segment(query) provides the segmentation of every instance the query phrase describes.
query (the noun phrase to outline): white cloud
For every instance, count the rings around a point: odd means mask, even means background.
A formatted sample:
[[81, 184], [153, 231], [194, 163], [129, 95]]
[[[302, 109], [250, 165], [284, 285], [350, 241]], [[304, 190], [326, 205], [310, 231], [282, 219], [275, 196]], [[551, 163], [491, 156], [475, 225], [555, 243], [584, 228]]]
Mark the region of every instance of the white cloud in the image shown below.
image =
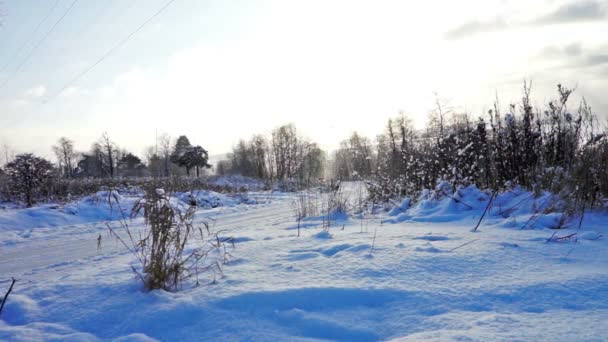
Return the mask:
[[[70, 136], [76, 131], [92, 140], [105, 130], [125, 147], [137, 153], [153, 142], [155, 129], [174, 135], [186, 134], [213, 154], [227, 151], [236, 140], [254, 133], [265, 133], [282, 123], [293, 122], [303, 134], [331, 149], [354, 130], [371, 137], [383, 131], [388, 118], [403, 110], [420, 127], [427, 119], [427, 113], [434, 106], [433, 93], [449, 98], [454, 106], [467, 107], [472, 115], [480, 115], [498, 92], [504, 103], [519, 100], [522, 80], [528, 76], [535, 83], [534, 94], [541, 102], [554, 94], [555, 81], [570, 85], [586, 83], [600, 76], [599, 64], [595, 76], [566, 70], [567, 61], [582, 60], [598, 63], [606, 61], [601, 49], [587, 60], [587, 50], [605, 40], [601, 34], [606, 26], [600, 22], [583, 25], [525, 25], [544, 15], [552, 2], [507, 1], [503, 0], [452, 2], [430, 0], [415, 6], [407, 2], [390, 0], [377, 3], [345, 1], [286, 2], [269, 0], [268, 6], [256, 6], [255, 20], [243, 20], [230, 26], [230, 34], [226, 34], [225, 18], [220, 16], [214, 20], [194, 20], [190, 31], [171, 31], [176, 26], [164, 21], [162, 30], [179, 38], [173, 47], [162, 52], [163, 39], [142, 47], [135, 38], [117, 52], [121, 58], [108, 59], [56, 98], [30, 112], [30, 105], [9, 112], [17, 122], [24, 113], [34, 117], [54, 135], [62, 128]], [[30, 90], [24, 100], [35, 103], [33, 96], [47, 97], [46, 88], [39, 86]], [[469, 39], [445, 39], [445, 31], [464, 23], [454, 36], [471, 35]], [[603, 82], [597, 81], [589, 91], [601, 93]], [[207, 32], [190, 41], [186, 36], [191, 32]], [[481, 29], [498, 31], [494, 34], [473, 34]], [[552, 58], [540, 54], [543, 46], [554, 46], [546, 51]], [[56, 85], [48, 81], [49, 93], [54, 94]], [[206, 23], [205, 29], [198, 30], [197, 22]], [[233, 9], [218, 5], [233, 15]]]
[[71, 86], [63, 90], [59, 95], [60, 97], [65, 98], [75, 98], [75, 97], [89, 94], [90, 93], [86, 90], [79, 87]]
[[44, 96], [47, 92], [47, 90], [45, 86], [43, 85], [39, 85], [34, 87], [33, 87], [25, 91], [25, 96], [32, 97], [40, 97]]
[[13, 101], [11, 103], [13, 107], [23, 107], [29, 105], [29, 102], [23, 99], [17, 99]]

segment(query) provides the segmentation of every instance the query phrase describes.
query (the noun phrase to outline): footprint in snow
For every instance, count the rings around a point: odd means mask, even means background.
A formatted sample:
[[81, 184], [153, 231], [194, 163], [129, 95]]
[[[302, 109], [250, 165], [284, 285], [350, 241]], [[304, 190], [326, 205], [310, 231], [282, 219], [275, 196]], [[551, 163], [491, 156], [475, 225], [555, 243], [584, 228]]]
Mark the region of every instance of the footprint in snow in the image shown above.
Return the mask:
[[315, 258], [320, 256], [320, 254], [316, 252], [305, 252], [303, 253], [291, 254], [286, 257], [287, 260], [292, 261], [298, 261]]
[[603, 237], [602, 236], [602, 235], [595, 231], [589, 231], [585, 232], [578, 234], [578, 238], [584, 240], [598, 240]]
[[250, 260], [243, 258], [238, 258], [236, 259], [231, 260], [226, 264], [229, 266], [234, 266], [244, 264], [248, 262]]
[[285, 268], [287, 271], [292, 272], [300, 272], [300, 270], [293, 267], [293, 266], [289, 266]]
[[330, 239], [334, 237], [328, 232], [326, 231], [320, 231], [320, 232], [313, 235], [312, 236], [318, 239]]
[[441, 251], [441, 250], [431, 245], [424, 247], [416, 247], [415, 251], [421, 252], [434, 253], [440, 253]]
[[255, 240], [249, 237], [235, 237], [227, 240], [229, 242], [239, 243], [253, 241]]
[[436, 241], [442, 241], [449, 240], [450, 238], [446, 236], [436, 235], [424, 235], [426, 236], [415, 237], [412, 239], [417, 240]]
[[[346, 250], [347, 251], [352, 253], [356, 253], [364, 251], [368, 251], [371, 249], [371, 245], [366, 243], [364, 244], [360, 244], [352, 247]], [[379, 248], [375, 248], [375, 250], [379, 250]]]
[[335, 245], [327, 248], [321, 249], [320, 248], [319, 252], [328, 257], [334, 256], [335, 255], [344, 250], [346, 250], [352, 247], [352, 245], [348, 244], [342, 244], [338, 245]]
[[[361, 251], [370, 250], [370, 244], [361, 244], [357, 245], [347, 244], [338, 244], [326, 247], [314, 249], [295, 249], [288, 252], [291, 254], [296, 254], [298, 260], [307, 259], [311, 253], [317, 256], [322, 255], [326, 257], [339, 257], [342, 252], [356, 253]], [[295, 258], [293, 257], [287, 257], [290, 258]], [[304, 255], [304, 257], [301, 256]]]

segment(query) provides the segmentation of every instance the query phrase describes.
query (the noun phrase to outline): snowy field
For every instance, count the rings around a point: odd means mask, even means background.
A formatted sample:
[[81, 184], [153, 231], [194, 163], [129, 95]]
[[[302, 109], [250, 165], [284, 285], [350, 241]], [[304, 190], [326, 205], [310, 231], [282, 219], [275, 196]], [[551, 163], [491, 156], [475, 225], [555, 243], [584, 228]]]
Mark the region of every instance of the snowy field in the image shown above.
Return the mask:
[[[380, 214], [352, 215], [334, 223], [327, 234], [322, 234], [322, 218], [309, 218], [301, 223], [301, 234], [298, 238], [291, 195], [256, 193], [243, 198], [218, 198], [219, 205], [200, 208], [196, 220], [212, 220], [214, 230], [223, 230], [237, 242], [222, 276], [207, 275], [198, 288], [188, 284], [178, 294], [159, 291], [145, 294], [130, 268], [135, 258], [108, 235], [105, 221], [118, 218], [118, 212], [88, 198], [69, 205], [0, 210], [0, 290], [3, 295], [11, 275], [18, 279], [0, 320], [0, 340], [15, 341], [304, 341], [332, 340], [343, 341], [411, 340], [482, 341], [498, 340], [539, 341], [608, 341], [608, 273], [607, 214], [586, 215], [579, 231], [577, 222], [555, 233], [550, 228], [558, 218], [550, 215], [536, 218], [524, 229], [531, 216], [532, 207], [542, 206], [546, 198], [533, 199], [525, 192], [500, 195], [477, 232], [471, 232], [489, 201], [489, 195], [469, 188], [459, 203], [450, 198], [421, 200], [410, 209], [406, 200], [400, 207]], [[126, 208], [135, 200], [126, 196], [121, 200]], [[99, 234], [103, 237], [101, 251], [96, 247]], [[142, 226], [141, 218], [132, 221], [132, 226]], [[576, 232], [572, 239], [556, 239]]]

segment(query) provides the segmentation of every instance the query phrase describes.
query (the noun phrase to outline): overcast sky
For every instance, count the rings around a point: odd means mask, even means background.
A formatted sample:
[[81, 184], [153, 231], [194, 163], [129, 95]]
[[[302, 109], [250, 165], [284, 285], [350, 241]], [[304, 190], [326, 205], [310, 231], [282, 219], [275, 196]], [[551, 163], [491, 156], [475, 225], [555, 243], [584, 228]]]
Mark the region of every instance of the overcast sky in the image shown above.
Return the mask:
[[41, 1], [5, 0], [0, 5], [0, 143], [9, 143], [18, 151], [50, 155], [50, 146], [62, 135], [76, 140], [78, 150], [86, 150], [105, 130], [121, 146], [141, 155], [145, 146], [154, 144], [155, 132], [165, 132], [174, 137], [184, 134], [213, 154], [226, 153], [237, 140], [258, 133], [266, 133], [282, 123], [294, 122], [302, 134], [331, 149], [355, 130], [372, 137], [381, 132], [388, 118], [404, 110], [418, 126], [423, 125], [434, 102], [434, 92], [454, 106], [477, 116], [490, 107], [497, 93], [504, 104], [518, 100], [523, 79], [532, 79], [536, 106], [545, 103], [554, 95], [557, 83], [578, 87], [576, 94], [584, 96], [600, 116], [606, 117], [608, 110], [608, 1], [507, 0], [475, 1], [285, 1], [175, 0], [160, 14], [98, 64], [98, 60], [166, 4], [168, 0], [53, 0]]

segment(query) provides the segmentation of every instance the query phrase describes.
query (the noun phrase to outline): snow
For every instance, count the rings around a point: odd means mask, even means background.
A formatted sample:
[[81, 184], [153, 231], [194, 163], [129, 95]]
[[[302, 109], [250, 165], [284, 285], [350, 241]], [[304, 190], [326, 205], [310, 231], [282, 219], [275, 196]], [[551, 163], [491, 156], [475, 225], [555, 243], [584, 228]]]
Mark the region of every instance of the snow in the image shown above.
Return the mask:
[[256, 200], [246, 194], [240, 194], [226, 195], [212, 191], [204, 190], [196, 191], [180, 193], [176, 193], [175, 196], [181, 201], [185, 203], [196, 203], [197, 207], [208, 208], [214, 208], [222, 206], [233, 206], [241, 204], [256, 204]]
[[[215, 231], [225, 230], [221, 237], [234, 237], [235, 248], [230, 247], [231, 262], [224, 267], [224, 277], [203, 276], [199, 288], [187, 283], [177, 294], [163, 291], [144, 292], [129, 268], [136, 260], [107, 235], [102, 216], [108, 213], [100, 208], [95, 216], [86, 210], [86, 201], [77, 202], [81, 208], [71, 222], [58, 218], [60, 210], [43, 207], [31, 208], [38, 213], [38, 224], [32, 224], [26, 209], [0, 211], [2, 241], [10, 240], [6, 233], [26, 230], [17, 227], [21, 220], [34, 229], [31, 238], [16, 237], [13, 244], [0, 244], [0, 273], [4, 279], [14, 276], [19, 280], [0, 318], [0, 340], [18, 341], [47, 340], [98, 341], [203, 341], [212, 340], [285, 341], [470, 340], [474, 341], [505, 340], [599, 341], [608, 339], [608, 248], [605, 213], [587, 213], [579, 231], [578, 221], [556, 231], [549, 228], [550, 222], [538, 220], [525, 229], [520, 229], [538, 209], [548, 205], [550, 194], [535, 198], [521, 188], [499, 195], [477, 232], [471, 232], [492, 195], [470, 186], [450, 195], [462, 203], [431, 190], [415, 201], [400, 203], [399, 213], [392, 217], [385, 212], [340, 218], [324, 231], [322, 217], [310, 218], [300, 228], [300, 238], [294, 228], [295, 218], [291, 202], [294, 195], [260, 193], [254, 196], [259, 205], [236, 204], [201, 210], [196, 220], [213, 218]], [[576, 233], [579, 239], [557, 243], [546, 242], [556, 232], [557, 237]], [[104, 236], [103, 248], [98, 252], [94, 246], [100, 231]], [[1, 291], [9, 285], [0, 282]], [[42, 224], [53, 229], [38, 228]]]
[[409, 198], [405, 198], [400, 204], [394, 207], [389, 211], [388, 216], [396, 216], [402, 213], [403, 213], [409, 209], [411, 205], [411, 199]]
[[212, 177], [208, 183], [219, 186], [236, 189], [245, 188], [251, 190], [262, 190], [265, 186], [264, 182], [260, 180], [252, 178], [239, 175], [228, 175], [224, 176]]
[[[31, 234], [45, 236], [52, 228], [60, 228], [59, 233], [66, 230], [61, 228], [78, 226], [89, 223], [93, 224], [104, 221], [114, 221], [130, 217], [130, 209], [141, 196], [133, 194], [123, 195], [115, 191], [100, 191], [94, 194], [75, 201], [63, 204], [54, 203], [41, 205], [30, 208], [18, 209], [0, 209], [0, 246], [17, 243], [32, 236]], [[264, 203], [268, 197], [274, 197], [263, 193], [257, 193], [226, 195], [212, 191], [203, 190], [190, 192], [173, 194], [170, 201], [179, 206], [188, 206], [193, 198], [196, 202], [197, 206], [203, 209], [220, 208], [235, 208], [243, 204], [251, 204]], [[164, 193], [163, 189], [155, 190], [159, 195]]]
[[579, 239], [588, 240], [597, 240], [603, 237], [602, 236], [600, 233], [599, 233], [595, 231], [587, 231], [580, 234], [578, 236]]

